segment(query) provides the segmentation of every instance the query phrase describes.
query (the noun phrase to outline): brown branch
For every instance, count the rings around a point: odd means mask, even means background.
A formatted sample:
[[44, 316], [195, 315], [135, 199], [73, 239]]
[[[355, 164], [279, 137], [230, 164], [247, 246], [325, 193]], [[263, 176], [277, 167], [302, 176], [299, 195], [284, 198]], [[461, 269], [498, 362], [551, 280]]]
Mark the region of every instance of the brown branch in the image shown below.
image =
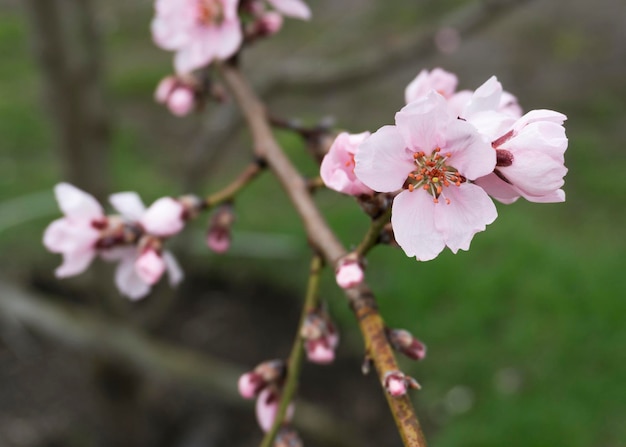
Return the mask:
[[[50, 339], [89, 353], [96, 353], [119, 360], [125, 364], [133, 366], [147, 375], [162, 378], [209, 395], [223, 403], [233, 407], [249, 408], [249, 404], [240, 397], [236, 388], [236, 379], [244, 372], [242, 368], [194, 351], [164, 342], [153, 340], [127, 325], [76, 307], [59, 303], [0, 278], [0, 322], [5, 318], [18, 323]], [[362, 444], [354, 429], [346, 426], [344, 422], [338, 423], [321, 409], [311, 403], [299, 401], [296, 422], [304, 431], [320, 440], [323, 444], [338, 447], [351, 447]]]
[[264, 161], [258, 161], [251, 164], [244, 169], [231, 183], [221, 190], [205, 198], [204, 203], [205, 207], [213, 207], [226, 202], [233, 200], [234, 197], [263, 171], [265, 167]]
[[[305, 181], [286, 156], [274, 138], [265, 108], [241, 73], [232, 65], [220, 65], [220, 72], [240, 107], [252, 134], [255, 153], [265, 159], [285, 190], [301, 218], [311, 243], [330, 265], [334, 265], [342, 257], [346, 255], [346, 251], [329, 227], [313, 201]], [[356, 315], [364, 340], [367, 353], [373, 361], [382, 383], [386, 372], [399, 370], [395, 357], [385, 335], [385, 325], [378, 311], [374, 296], [364, 282], [358, 287], [347, 290], [346, 295]], [[410, 447], [425, 447], [426, 443], [410, 399], [407, 395], [400, 397], [393, 397], [386, 393], [388, 403], [405, 446]]]

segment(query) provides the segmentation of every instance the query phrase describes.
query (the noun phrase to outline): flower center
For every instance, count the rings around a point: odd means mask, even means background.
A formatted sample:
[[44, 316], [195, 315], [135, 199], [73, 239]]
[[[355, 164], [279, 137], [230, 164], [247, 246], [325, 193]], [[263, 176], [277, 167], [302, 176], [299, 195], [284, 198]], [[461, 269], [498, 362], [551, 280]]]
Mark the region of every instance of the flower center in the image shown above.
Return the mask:
[[407, 179], [408, 189], [412, 193], [415, 189], [421, 188], [431, 194], [435, 203], [439, 203], [440, 196], [445, 199], [446, 204], [450, 204], [450, 200], [444, 194], [443, 188], [453, 185], [457, 186], [466, 181], [466, 178], [459, 174], [455, 168], [447, 165], [447, 160], [453, 155], [450, 153], [440, 155], [441, 149], [437, 148], [428, 156], [422, 151], [414, 153], [413, 156], [417, 169], [409, 174]]
[[223, 13], [223, 9], [222, 5], [219, 0], [197, 0], [197, 19], [201, 24], [205, 25], [218, 24], [222, 22], [224, 18]]

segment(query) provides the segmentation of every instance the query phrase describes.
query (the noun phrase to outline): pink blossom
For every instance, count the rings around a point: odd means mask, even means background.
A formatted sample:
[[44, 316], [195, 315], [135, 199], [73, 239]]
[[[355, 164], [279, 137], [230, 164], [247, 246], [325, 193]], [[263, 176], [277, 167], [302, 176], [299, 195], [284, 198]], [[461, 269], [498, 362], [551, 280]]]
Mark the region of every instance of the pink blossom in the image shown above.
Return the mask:
[[260, 375], [254, 372], [249, 372], [240, 376], [238, 383], [238, 388], [240, 395], [246, 399], [251, 399], [255, 397], [266, 384], [263, 379]]
[[173, 76], [167, 76], [160, 81], [155, 91], [154, 96], [155, 101], [159, 103], [166, 103], [171, 93], [177, 85], [178, 81], [177, 77]]
[[167, 101], [167, 105], [170, 112], [176, 116], [183, 116], [187, 115], [194, 110], [196, 102], [194, 91], [187, 87], [181, 86], [173, 90]]
[[450, 99], [455, 92], [458, 82], [457, 76], [440, 68], [436, 68], [431, 71], [426, 70], [422, 70], [417, 76], [405, 89], [405, 101], [408, 103], [426, 96], [432, 90], [434, 90], [445, 98]]
[[343, 131], [336, 138], [321, 163], [320, 175], [326, 186], [332, 189], [342, 193], [356, 196], [366, 194], [372, 194], [373, 191], [361, 182], [356, 176], [354, 172], [355, 164], [354, 158], [359, 146], [370, 134], [369, 132], [357, 134], [349, 134]]
[[181, 269], [171, 252], [161, 250], [160, 246], [154, 247], [151, 243], [151, 237], [161, 238], [171, 236], [179, 232], [184, 226], [183, 214], [184, 208], [180, 202], [168, 197], [158, 199], [147, 210], [137, 194], [133, 192], [124, 192], [111, 195], [109, 199], [111, 203], [122, 215], [126, 219], [140, 224], [147, 234], [144, 238], [148, 242], [142, 247], [122, 247], [103, 252], [103, 257], [110, 261], [119, 261], [115, 276], [116, 285], [121, 292], [132, 299], [140, 299], [149, 293], [151, 286], [159, 280], [166, 270], [168, 273], [171, 287], [177, 285], [184, 277]]
[[238, 0], [156, 0], [155, 7], [156, 15], [151, 24], [153, 39], [158, 46], [166, 50], [176, 51], [174, 63], [176, 70], [179, 74], [187, 73], [207, 65], [214, 60], [224, 60], [234, 55], [241, 45], [243, 37], [237, 12]]
[[68, 277], [82, 273], [89, 265], [96, 255], [96, 244], [100, 236], [100, 228], [106, 226], [107, 220], [101, 207], [94, 197], [67, 183], [59, 183], [54, 188], [56, 199], [65, 216], [54, 221], [46, 228], [43, 239], [43, 243], [50, 252], [63, 254], [63, 263], [54, 271], [57, 277]]
[[139, 196], [133, 192], [123, 192], [111, 195], [109, 200], [116, 210], [118, 210], [126, 219], [140, 223], [146, 232], [151, 235], [159, 237], [166, 237], [171, 236], [181, 231], [184, 226], [184, 206], [178, 201], [172, 198], [168, 197], [161, 198], [156, 201], [147, 209], [145, 207]]
[[[155, 253], [160, 259], [147, 259], [152, 263], [150, 271], [146, 271], [140, 262], [138, 267], [138, 261], [142, 259], [142, 254], [138, 248], [134, 246], [127, 246], [123, 247], [116, 247], [101, 253], [103, 258], [108, 261], [119, 261], [115, 274], [115, 283], [120, 292], [132, 300], [137, 300], [147, 295], [151, 289], [151, 285], [157, 282], [160, 278], [163, 272], [159, 273], [160, 267], [156, 264], [163, 264], [164, 270], [168, 272], [170, 286], [175, 287], [183, 278], [182, 270], [173, 255], [168, 251], [163, 251], [161, 254]], [[146, 262], [145, 258], [142, 262]]]
[[362, 143], [356, 155], [355, 175], [367, 186], [378, 192], [392, 192], [402, 189], [393, 201], [391, 221], [396, 240], [408, 256], [414, 256], [419, 260], [429, 260], [435, 258], [447, 245], [455, 254], [459, 249], [468, 250], [474, 234], [485, 229], [497, 216], [496, 208], [483, 189], [469, 182], [493, 172], [496, 162], [495, 151], [471, 124], [456, 118], [450, 111], [444, 97], [432, 91], [427, 96], [410, 103], [397, 113], [395, 126], [384, 126]]
[[213, 227], [209, 229], [206, 240], [207, 245], [214, 253], [222, 254], [228, 251], [230, 247], [231, 243], [230, 233], [229, 229], [218, 227]]
[[[268, 432], [271, 428], [277, 415], [280, 397], [273, 388], [265, 388], [259, 395], [256, 402], [256, 414], [259, 425], [264, 432]], [[287, 408], [285, 416], [285, 421], [289, 421], [293, 418], [294, 408], [293, 402]]]
[[278, 32], [282, 27], [283, 23], [283, 19], [282, 15], [276, 12], [271, 11], [262, 14], [257, 23], [258, 28], [260, 33], [264, 35], [272, 35]]
[[406, 394], [407, 390], [406, 384], [403, 377], [389, 376], [389, 377], [386, 383], [386, 388], [389, 394], [395, 397], [402, 396]]
[[304, 345], [308, 360], [313, 363], [322, 364], [328, 364], [333, 362], [335, 357], [335, 347], [330, 344], [327, 339], [312, 340], [307, 340]]
[[523, 114], [515, 96], [508, 92], [502, 90], [502, 87], [495, 77], [491, 78], [475, 91], [466, 90], [456, 91], [458, 80], [457, 76], [440, 68], [436, 68], [429, 72], [423, 69], [417, 76], [405, 89], [405, 99], [407, 103], [423, 97], [433, 90], [442, 95], [448, 102], [452, 113], [466, 119], [468, 114], [473, 113], [480, 109], [489, 109], [518, 119]]
[[362, 268], [356, 260], [349, 260], [345, 262], [341, 262], [336, 272], [336, 279], [337, 283], [341, 288], [345, 289], [353, 287], [359, 284], [363, 281], [364, 277], [364, 273]]
[[497, 155], [497, 167], [494, 173], [478, 179], [476, 183], [485, 189], [491, 196], [504, 203], [511, 203], [521, 196], [532, 202], [561, 202], [565, 200], [565, 194], [562, 188], [567, 170], [564, 164], [564, 153], [567, 148], [568, 142], [563, 124], [567, 116], [557, 112], [548, 110], [533, 110], [516, 121], [507, 132], [493, 141], [492, 145]]
[[270, 5], [280, 13], [287, 16], [304, 20], [309, 20], [311, 17], [311, 12], [309, 7], [304, 1], [300, 0], [267, 0]]

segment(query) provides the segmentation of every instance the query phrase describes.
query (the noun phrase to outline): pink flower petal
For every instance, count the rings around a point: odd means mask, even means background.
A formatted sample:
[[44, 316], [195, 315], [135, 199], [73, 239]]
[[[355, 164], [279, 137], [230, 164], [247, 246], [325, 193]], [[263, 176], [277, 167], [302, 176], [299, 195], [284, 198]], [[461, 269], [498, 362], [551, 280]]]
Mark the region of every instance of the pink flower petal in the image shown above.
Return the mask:
[[166, 267], [163, 258], [153, 250], [147, 250], [138, 257], [135, 262], [135, 269], [137, 274], [141, 279], [144, 282], [150, 285], [157, 283], [165, 271]]
[[180, 117], [189, 114], [195, 108], [195, 97], [194, 92], [190, 88], [184, 87], [179, 87], [174, 89], [166, 100], [167, 106], [171, 113]]
[[115, 281], [116, 285], [122, 294], [128, 297], [132, 300], [137, 300], [147, 295], [150, 291], [150, 285], [143, 281], [136, 271], [135, 266], [135, 262], [137, 258], [137, 251], [135, 247], [131, 247], [119, 252], [122, 257], [120, 262], [117, 267], [115, 274]]
[[336, 138], [321, 163], [320, 172], [321, 177], [327, 187], [342, 193], [353, 195], [371, 194], [372, 190], [362, 183], [356, 176], [354, 171], [355, 167], [355, 163], [354, 156], [359, 146], [370, 134], [368, 131], [360, 134], [349, 134], [342, 131]]
[[356, 166], [354, 172], [357, 178], [367, 186], [376, 191], [383, 192], [392, 192], [401, 188], [409, 174], [415, 166], [411, 152], [406, 150], [406, 144], [395, 126], [384, 126], [377, 131], [364, 141], [359, 147], [355, 157]]
[[184, 226], [183, 216], [184, 208], [180, 202], [170, 197], [165, 197], [157, 200], [150, 206], [140, 218], [140, 222], [146, 231], [148, 233], [155, 236], [164, 237], [173, 235], [181, 231]]
[[335, 353], [333, 349], [327, 344], [320, 340], [314, 340], [305, 342], [305, 348], [308, 360], [313, 363], [322, 364], [329, 364], [333, 362], [335, 358]]
[[159, 103], [165, 103], [172, 92], [176, 86], [178, 81], [174, 76], [167, 76], [160, 81], [155, 91], [154, 96], [155, 101]]
[[309, 20], [312, 14], [308, 6], [304, 1], [300, 0], [267, 0], [271, 5], [282, 14], [288, 16], [304, 20]]
[[43, 242], [46, 248], [53, 253], [58, 253], [82, 251], [90, 249], [95, 251], [95, 244], [99, 237], [99, 232], [91, 226], [90, 221], [80, 220], [73, 220], [66, 218], [62, 218], [56, 220], [49, 224], [44, 233]]
[[[256, 404], [256, 414], [259, 425], [264, 432], [268, 432], [273, 424], [278, 410], [279, 401], [279, 397], [274, 394], [273, 390], [267, 388], [262, 390], [257, 399]], [[294, 411], [294, 406], [292, 402], [288, 407], [285, 416], [285, 420], [289, 421], [292, 419]]]
[[497, 175], [492, 173], [486, 176], [476, 179], [474, 183], [482, 188], [492, 197], [504, 204], [510, 204], [516, 201], [520, 197], [520, 193], [511, 185], [500, 179]]
[[392, 207], [392, 215], [391, 220], [396, 241], [405, 252], [407, 256], [423, 261], [434, 259], [443, 249], [445, 245], [443, 236], [439, 234], [435, 226], [434, 215], [435, 204], [431, 195], [422, 190], [416, 190], [412, 192], [405, 190], [395, 197]]
[[165, 250], [162, 254], [163, 261], [165, 262], [166, 267], [170, 286], [173, 287], [177, 286], [184, 278], [184, 274], [180, 266], [175, 258], [170, 251]]
[[455, 253], [460, 249], [468, 251], [473, 234], [485, 230], [487, 225], [492, 223], [497, 218], [497, 210], [492, 201], [481, 187], [468, 183], [463, 183], [459, 187], [453, 186], [445, 188], [444, 192], [450, 201], [449, 205], [442, 201], [435, 205], [434, 213], [435, 227], [443, 237], [446, 245]]
[[103, 209], [94, 197], [90, 195], [70, 184], [66, 183], [59, 183], [54, 187], [55, 196], [61, 210], [67, 217], [83, 219], [96, 219], [103, 216]]
[[63, 255], [63, 262], [55, 271], [56, 277], [63, 278], [77, 275], [85, 271], [91, 263], [96, 254], [95, 250], [91, 249], [74, 252], [65, 252]]
[[429, 72], [423, 69], [418, 75], [405, 89], [405, 102], [408, 103], [427, 95], [432, 90], [434, 90], [446, 98], [451, 97], [456, 89], [458, 82], [457, 76], [440, 68], [436, 68]]
[[447, 126], [453, 118], [450, 113], [445, 98], [432, 90], [427, 96], [409, 103], [396, 113], [395, 119], [398, 132], [401, 134], [406, 146], [413, 152], [423, 151], [429, 156], [436, 147], [440, 147], [443, 143], [442, 138], [445, 134], [445, 130]]
[[132, 221], [139, 221], [144, 213], [145, 211], [145, 207], [141, 199], [137, 193], [133, 192], [121, 192], [109, 196], [109, 201], [114, 208], [125, 218]]
[[492, 76], [475, 91], [465, 109], [462, 115], [465, 118], [469, 118], [475, 113], [487, 111], [497, 111], [499, 108], [502, 92], [503, 91], [502, 86], [495, 76]]
[[563, 178], [567, 172], [567, 168], [559, 161], [543, 153], [532, 150], [519, 150], [514, 153], [514, 160], [511, 166], [499, 168], [503, 175], [513, 184], [527, 194], [534, 196], [542, 196], [548, 194], [561, 188], [564, 183]]
[[441, 137], [440, 147], [442, 154], [451, 154], [450, 158], [445, 162], [450, 166], [456, 168], [460, 174], [471, 180], [491, 173], [495, 167], [496, 163], [496, 154], [491, 146], [476, 130], [472, 125], [462, 120], [455, 119], [450, 121], [445, 132], [445, 137]]
[[232, 20], [228, 21], [225, 21], [218, 30], [219, 34], [219, 45], [215, 52], [215, 56], [219, 59], [224, 60], [229, 58], [235, 54], [241, 45], [243, 37], [239, 20]]

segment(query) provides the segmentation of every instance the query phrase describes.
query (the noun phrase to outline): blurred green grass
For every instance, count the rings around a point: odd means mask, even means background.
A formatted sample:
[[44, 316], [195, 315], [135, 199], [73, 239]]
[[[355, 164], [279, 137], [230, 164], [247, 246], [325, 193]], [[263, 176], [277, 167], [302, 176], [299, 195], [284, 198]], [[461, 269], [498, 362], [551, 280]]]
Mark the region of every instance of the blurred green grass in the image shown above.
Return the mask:
[[[623, 271], [626, 240], [624, 236], [626, 181], [621, 174], [626, 168], [623, 152], [624, 92], [605, 85], [586, 104], [567, 97], [560, 102], [570, 119], [567, 124], [570, 146], [566, 155], [569, 172], [566, 181], [567, 203], [544, 205], [522, 202], [498, 208], [500, 216], [487, 230], [474, 238], [471, 251], [453, 255], [446, 251], [435, 262], [421, 263], [406, 258], [400, 251], [384, 247], [376, 249], [369, 259], [367, 277], [379, 298], [381, 310], [390, 326], [409, 328], [431, 348], [427, 360], [418, 365], [404, 363], [425, 387], [416, 397], [418, 409], [435, 431], [430, 444], [441, 447], [464, 446], [622, 446], [625, 440], [626, 364], [624, 360], [626, 276]], [[11, 271], [28, 270], [34, 262], [52, 266], [55, 262], [38, 243], [49, 218], [34, 219], [19, 226], [1, 227], [14, 217], [15, 209], [6, 206], [11, 200], [49, 190], [59, 180], [50, 128], [39, 101], [37, 71], [28, 55], [26, 29], [13, 17], [0, 18], [0, 49], [6, 62], [0, 66], [0, 209], [0, 266]], [[307, 264], [307, 249], [297, 217], [273, 178], [265, 174], [238, 199], [238, 230], [293, 235], [303, 241], [295, 247], [302, 259], [274, 262], [276, 268], [268, 272], [266, 261], [212, 256], [197, 269], [238, 265], [301, 290]], [[113, 185], [139, 191], [149, 201], [178, 188], [178, 180], [167, 175], [167, 160], [176, 158], [164, 148], [149, 148], [166, 161], [159, 167], [146, 162], [144, 143], [151, 141], [138, 126], [118, 120], [113, 141]], [[159, 60], [124, 71], [114, 60], [109, 88], [121, 109], [138, 100], [148, 105], [154, 85], [167, 69]], [[317, 197], [325, 214], [346, 245], [357, 244], [368, 223], [353, 200], [324, 191]], [[345, 333], [356, 329], [349, 310], [327, 274], [324, 292]], [[310, 173], [314, 171], [298, 139], [281, 131], [278, 137], [296, 163]], [[205, 184], [207, 192], [226, 182], [235, 168], [217, 174]], [[122, 31], [111, 36], [108, 44], [119, 52], [128, 38]], [[47, 199], [36, 202], [46, 210], [54, 209], [51, 191]], [[237, 166], [247, 154], [230, 156], [229, 165]], [[577, 36], [561, 44], [568, 55]], [[136, 45], [137, 51], [149, 45], [147, 41]]]

